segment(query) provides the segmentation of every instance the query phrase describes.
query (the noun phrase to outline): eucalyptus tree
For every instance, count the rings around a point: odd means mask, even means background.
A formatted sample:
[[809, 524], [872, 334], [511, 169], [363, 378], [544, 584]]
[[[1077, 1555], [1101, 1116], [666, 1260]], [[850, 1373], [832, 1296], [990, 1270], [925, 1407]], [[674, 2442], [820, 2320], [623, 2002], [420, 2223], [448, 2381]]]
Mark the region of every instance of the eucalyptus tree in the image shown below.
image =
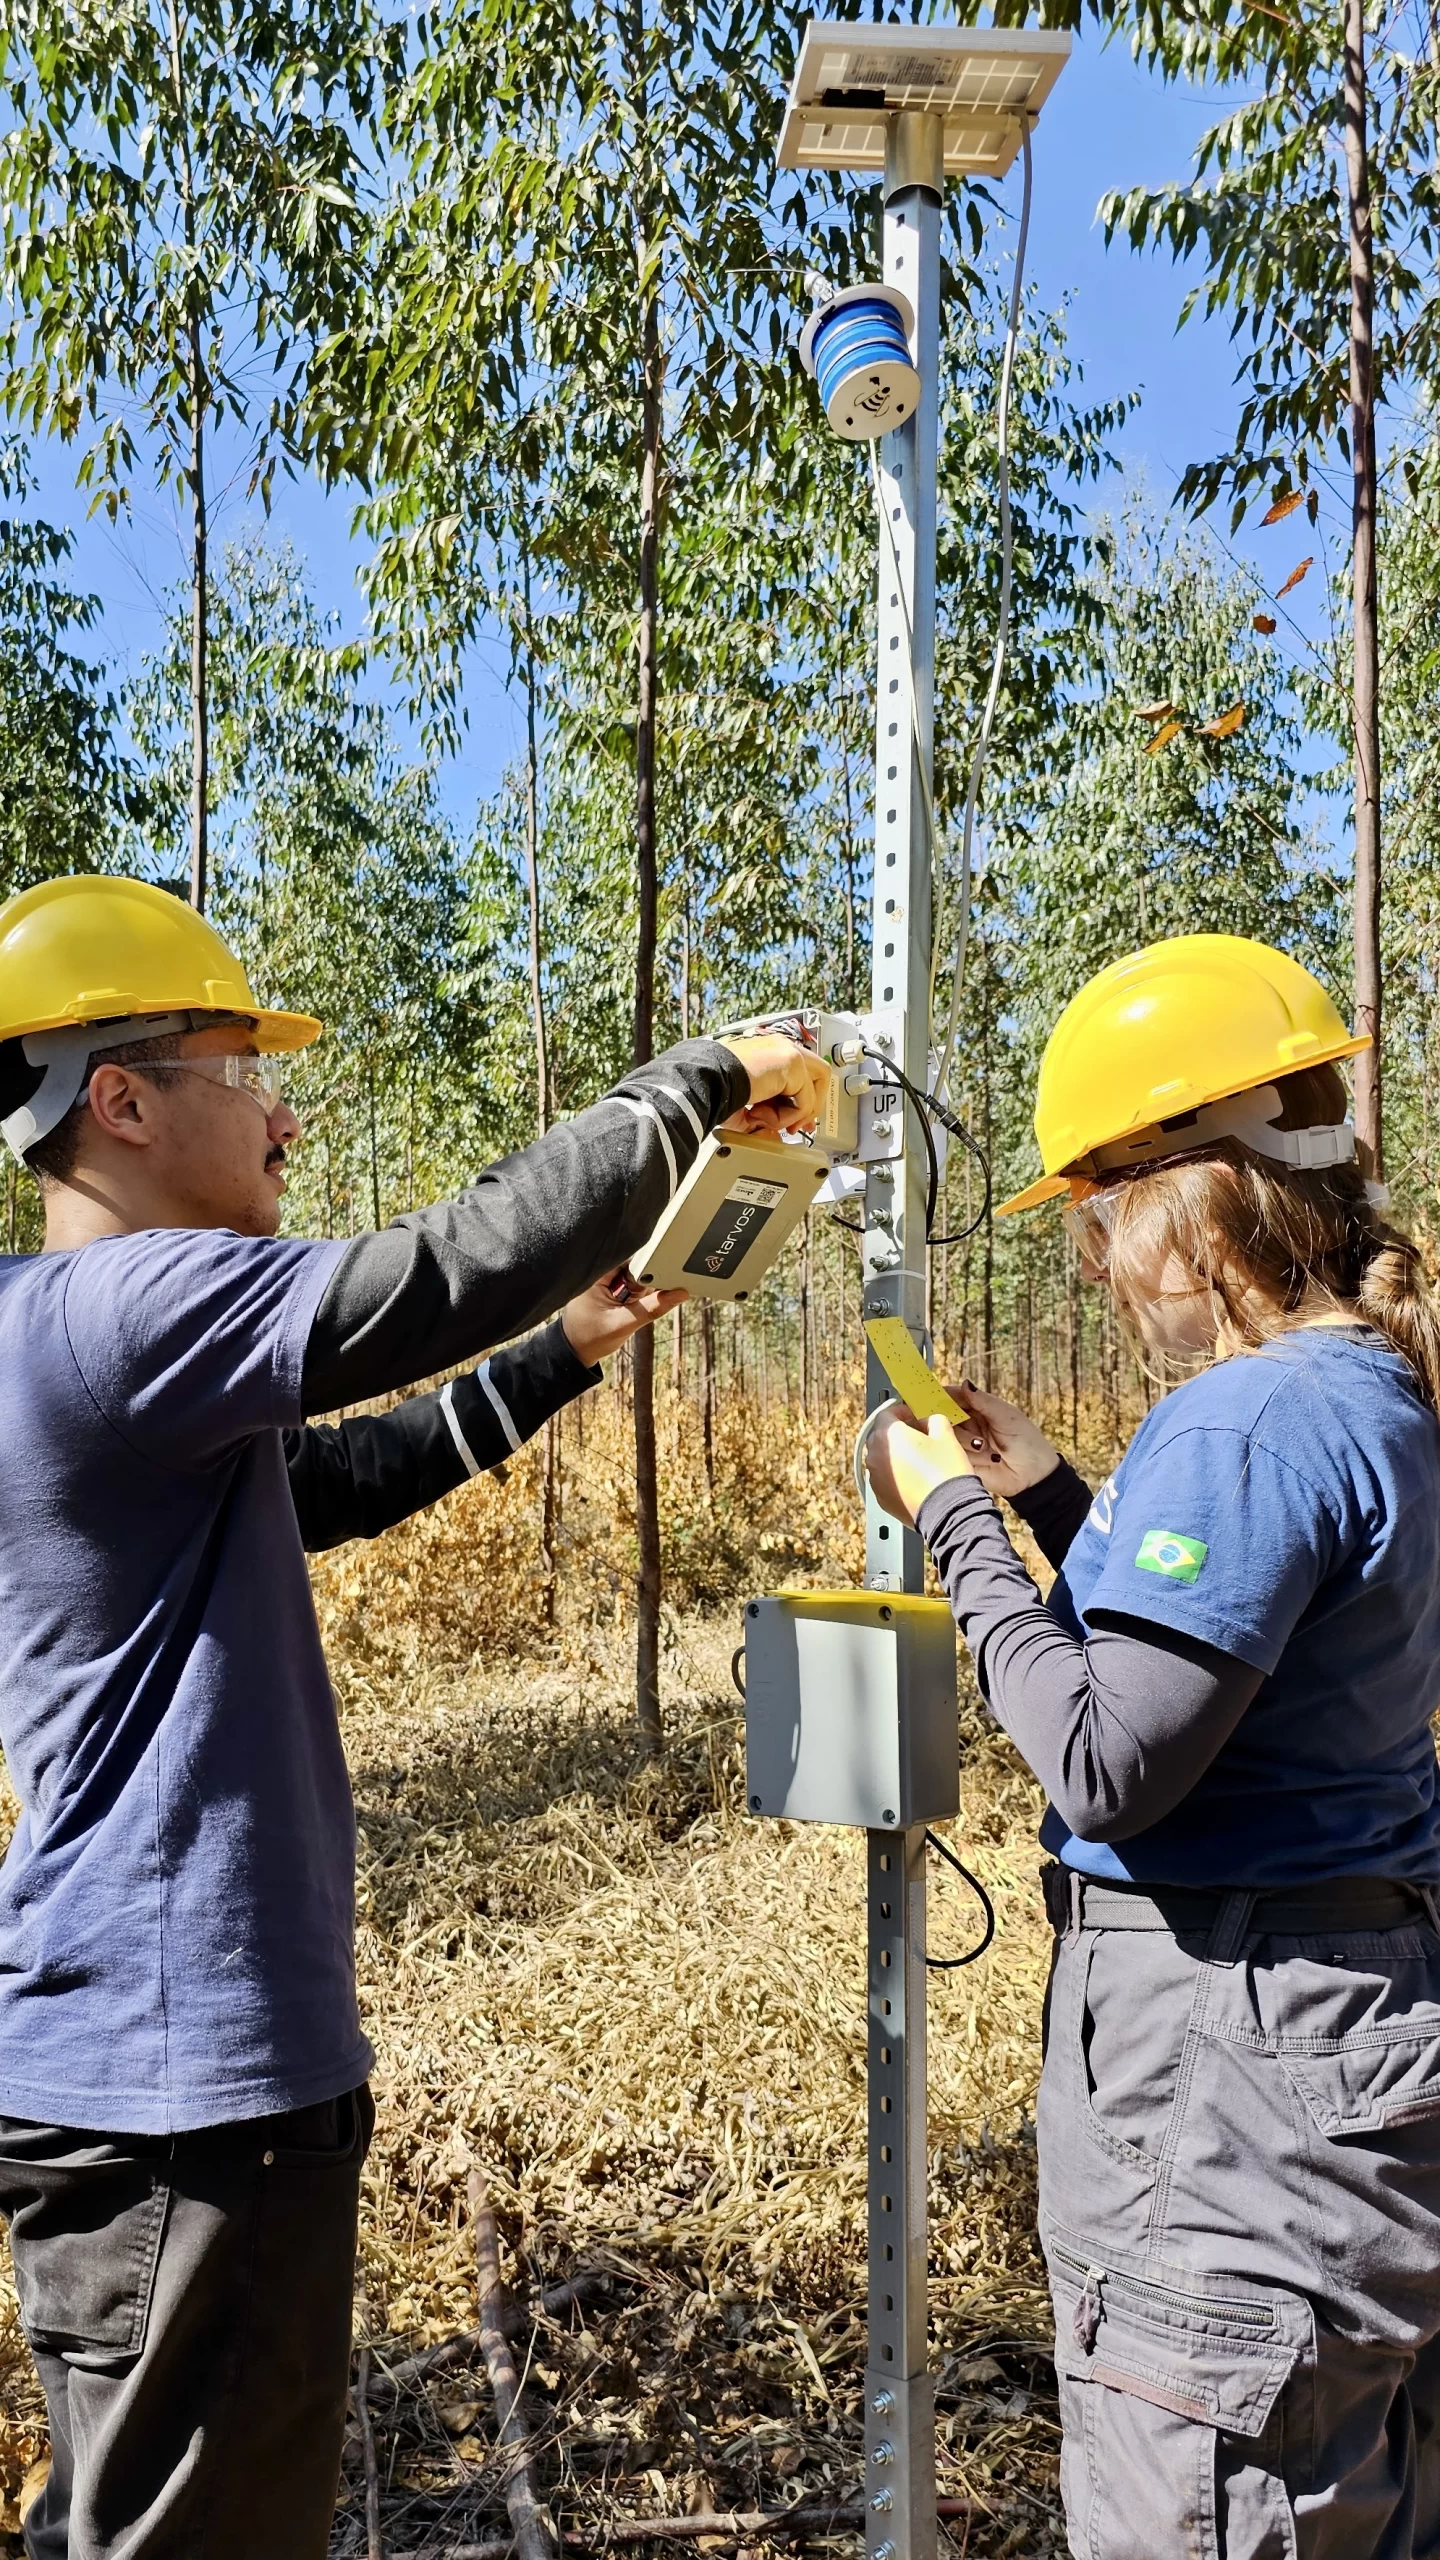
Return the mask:
[[[1180, 10], [1156, 0], [1046, 0], [1042, 14], [1053, 23], [1078, 24], [1085, 14], [1129, 35], [1136, 55], [1167, 82], [1196, 81], [1239, 95], [1201, 140], [1191, 183], [1108, 196], [1102, 208], [1108, 234], [1204, 261], [1205, 277], [1183, 306], [1228, 318], [1238, 350], [1239, 419], [1231, 449], [1185, 471], [1179, 494], [1199, 507], [1230, 495], [1237, 524], [1256, 495], [1315, 511], [1337, 451], [1349, 464], [1353, 633], [1349, 683], [1354, 795], [1353, 937], [1355, 1014], [1376, 1045], [1355, 1063], [1357, 1125], [1379, 1164], [1381, 1145], [1381, 752], [1376, 407], [1408, 383], [1440, 384], [1440, 188], [1436, 188], [1440, 53], [1433, 0], [1327, 0], [1191, 0]], [[1026, 0], [999, 0], [997, 22], [1024, 18]]]
[[1432, 1242], [1436, 1239], [1435, 1197], [1440, 1174], [1440, 771], [1440, 446], [1433, 437], [1404, 454], [1389, 479], [1381, 514], [1381, 553], [1385, 566], [1381, 628], [1386, 841], [1388, 879], [1383, 950], [1387, 1006], [1387, 1115], [1389, 1179]]
[[[773, 143], [793, 32], [772, 1], [742, 20], [717, 0], [599, 0], [579, 13], [564, 0], [458, 0], [428, 20], [426, 48], [392, 122], [393, 145], [413, 174], [378, 255], [376, 300], [330, 348], [332, 396], [320, 404], [316, 442], [334, 467], [369, 469], [402, 481], [420, 450], [469, 454], [506, 398], [526, 409], [534, 386], [556, 389], [543, 546], [549, 568], [597, 621], [629, 635], [635, 889], [631, 1053], [638, 1062], [653, 1054], [662, 865], [657, 837], [658, 625], [669, 444], [683, 453], [695, 439], [753, 441], [780, 357], [807, 218], [801, 189], [789, 182], [773, 215]], [[635, 1391], [640, 1581], [637, 1705], [646, 1739], [658, 1741], [659, 1545], [655, 1484], [651, 1337], [636, 1342]]]
[[296, 456], [298, 410], [313, 340], [344, 303], [352, 281], [364, 133], [386, 74], [398, 67], [400, 39], [364, 0], [61, 0], [5, 0], [0, 15], [0, 88], [13, 123], [0, 146], [0, 278], [11, 313], [0, 344], [0, 403], [24, 425], [82, 444], [77, 479], [112, 516], [128, 505], [136, 471], [182, 491], [190, 554], [190, 877], [193, 902], [203, 907], [207, 882], [208, 778], [207, 679], [210, 438], [228, 426], [238, 441], [234, 467], [265, 497], [276, 466]]
[[[288, 1213], [330, 1232], [371, 1225], [473, 1177], [478, 1150], [508, 1144], [512, 1129], [473, 1066], [484, 1036], [484, 988], [463, 981], [464, 878], [460, 849], [438, 809], [431, 770], [406, 764], [366, 686], [362, 653], [340, 645], [311, 600], [293, 555], [252, 540], [225, 553], [212, 602], [217, 922], [234, 938], [266, 1000], [315, 1011], [327, 1025], [324, 1040], [292, 1062], [293, 1095], [308, 1133], [298, 1151]], [[148, 663], [128, 702], [131, 726], [148, 768], [151, 824], [162, 841], [186, 780], [187, 653], [183, 614], [176, 614], [167, 647]]]
[[105, 866], [117, 853], [134, 779], [119, 748], [117, 711], [104, 666], [87, 645], [100, 613], [99, 600], [72, 587], [66, 572], [74, 537], [28, 512], [29, 485], [21, 456], [13, 445], [0, 451], [0, 646], [0, 897], [7, 897], [44, 879]]

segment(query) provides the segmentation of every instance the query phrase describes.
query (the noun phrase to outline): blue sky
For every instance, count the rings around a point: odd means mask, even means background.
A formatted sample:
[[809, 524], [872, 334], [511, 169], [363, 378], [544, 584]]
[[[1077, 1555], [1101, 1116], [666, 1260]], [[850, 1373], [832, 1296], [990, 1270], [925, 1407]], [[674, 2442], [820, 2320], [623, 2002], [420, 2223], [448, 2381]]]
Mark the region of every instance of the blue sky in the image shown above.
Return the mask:
[[[1167, 498], [1187, 461], [1225, 448], [1234, 428], [1233, 354], [1225, 327], [1196, 317], [1177, 333], [1176, 322], [1188, 281], [1166, 254], [1137, 256], [1122, 244], [1107, 250], [1094, 211], [1107, 188], [1185, 180], [1197, 141], [1222, 101], [1192, 88], [1166, 88], [1087, 27], [1043, 115], [1037, 136], [1030, 271], [1047, 308], [1068, 298], [1070, 339], [1091, 399], [1138, 389], [1142, 400], [1119, 445], [1123, 468]], [[184, 554], [171, 499], [138, 491], [132, 521], [112, 528], [101, 519], [87, 520], [73, 484], [71, 457], [57, 448], [41, 455], [39, 502], [49, 517], [76, 529], [78, 577], [104, 601], [104, 645], [122, 675], [157, 638], [161, 597], [183, 572]], [[294, 544], [322, 606], [336, 613], [346, 634], [358, 631], [364, 615], [355, 577], [364, 549], [350, 537], [351, 501], [283, 480], [277, 486], [270, 529]], [[462, 827], [521, 746], [520, 708], [506, 693], [504, 652], [498, 647], [478, 652], [471, 676], [469, 740], [443, 783], [445, 801]], [[1235, 547], [1273, 587], [1316, 541], [1302, 516], [1266, 533], [1247, 528]], [[242, 489], [218, 492], [211, 534], [217, 545], [240, 531], [248, 518]], [[1298, 602], [1312, 622], [1324, 598], [1319, 559]], [[1329, 508], [1333, 533], [1344, 533], [1339, 513]]]

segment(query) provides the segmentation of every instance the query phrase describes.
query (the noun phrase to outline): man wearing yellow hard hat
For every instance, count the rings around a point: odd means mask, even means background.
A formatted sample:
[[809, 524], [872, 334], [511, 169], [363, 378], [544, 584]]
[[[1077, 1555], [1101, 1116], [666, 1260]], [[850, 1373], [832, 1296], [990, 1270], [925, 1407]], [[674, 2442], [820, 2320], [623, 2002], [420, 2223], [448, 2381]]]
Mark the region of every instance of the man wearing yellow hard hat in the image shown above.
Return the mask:
[[[1007, 1210], [1061, 1199], [1088, 1276], [1107, 1285], [1144, 1358], [1192, 1375], [1153, 1409], [1096, 1498], [1017, 1407], [964, 1385], [965, 1426], [896, 1418], [870, 1441], [876, 1491], [925, 1535], [992, 1709], [1047, 1789], [1045, 1898], [1057, 1934], [1038, 2122], [1042, 2235], [1054, 2297], [1069, 2549], [1107, 2559], [1417, 2560], [1440, 2551], [1440, 1788], [1430, 1718], [1440, 1696], [1440, 1325], [1418, 1258], [1359, 1159], [1338, 1063], [1361, 1050], [1319, 982], [1286, 955], [1234, 936], [1201, 935], [1158, 944], [1099, 973], [1063, 1012], [1043, 1057], [1036, 1113], [1044, 1173]], [[1044, 1603], [1003, 1529], [992, 1496], [1008, 1497], [1057, 1574]]]
[[[373, 2117], [353, 1967], [354, 1817], [302, 1549], [375, 1530], [487, 1464], [598, 1375], [599, 1356], [675, 1300], [603, 1285], [644, 1240], [711, 1127], [812, 1124], [828, 1070], [781, 1038], [682, 1044], [452, 1200], [345, 1243], [277, 1240], [286, 1151], [299, 1134], [276, 1061], [320, 1035], [312, 1017], [264, 1009], [216, 932], [175, 898], [135, 881], [88, 878], [47, 883], [0, 907], [0, 1132], [43, 1187], [45, 1252], [0, 1262], [0, 1739], [22, 1811], [0, 1874], [0, 2208], [9, 2222], [21, 2310], [50, 2404], [55, 2467], [25, 2526], [30, 2560], [323, 2560], [328, 2543], [346, 2405], [358, 2179]], [[304, 1419], [465, 1363], [562, 1308], [561, 1320], [431, 1397], [322, 1433]]]

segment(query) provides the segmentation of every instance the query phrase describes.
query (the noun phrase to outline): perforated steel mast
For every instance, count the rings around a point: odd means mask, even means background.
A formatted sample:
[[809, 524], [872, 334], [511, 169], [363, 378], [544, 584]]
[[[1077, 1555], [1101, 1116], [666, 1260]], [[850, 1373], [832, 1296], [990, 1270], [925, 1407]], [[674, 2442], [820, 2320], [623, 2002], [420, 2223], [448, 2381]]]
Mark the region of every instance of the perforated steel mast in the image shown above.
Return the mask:
[[[903, 293], [915, 316], [910, 350], [921, 382], [917, 408], [880, 446], [871, 1040], [928, 1090], [934, 848], [932, 844], [939, 331], [942, 204], [947, 177], [1005, 174], [1070, 52], [1069, 37], [1039, 30], [970, 30], [811, 21], [803, 41], [781, 135], [781, 167], [853, 170], [882, 178], [883, 282]], [[868, 2059], [868, 2337], [865, 2394], [866, 2547], [871, 2560], [933, 2560], [936, 2540], [933, 2382], [928, 2369], [925, 1832], [919, 1824], [867, 1831]], [[927, 1156], [907, 1110], [900, 1154], [867, 1167], [864, 1206], [864, 1315], [900, 1314], [918, 1341], [925, 1325]], [[877, 1591], [922, 1592], [922, 1544], [867, 1496], [866, 1583]], [[890, 1393], [884, 1371], [867, 1347], [867, 1409]]]

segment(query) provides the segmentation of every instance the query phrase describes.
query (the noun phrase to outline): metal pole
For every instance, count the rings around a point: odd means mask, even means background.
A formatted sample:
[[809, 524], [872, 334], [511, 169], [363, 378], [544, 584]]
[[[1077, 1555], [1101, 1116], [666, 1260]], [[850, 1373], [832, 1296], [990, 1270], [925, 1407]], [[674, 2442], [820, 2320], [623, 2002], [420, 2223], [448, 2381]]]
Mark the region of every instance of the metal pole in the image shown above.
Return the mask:
[[[928, 1087], [933, 852], [927, 808], [933, 804], [933, 758], [940, 230], [944, 135], [939, 116], [907, 112], [891, 119], [884, 198], [884, 281], [903, 290], [915, 313], [914, 357], [922, 384], [916, 414], [881, 443], [879, 544], [877, 717], [872, 1007], [880, 1037], [917, 1087]], [[868, 2335], [865, 2404], [866, 2549], [870, 2560], [934, 2560], [936, 2546], [934, 2390], [927, 2366], [925, 1839], [919, 1827], [867, 1833], [868, 2057]], [[925, 1154], [906, 1105], [902, 1154], [867, 1170], [864, 1249], [867, 1313], [899, 1313], [919, 1339], [926, 1319]], [[924, 1585], [923, 1543], [881, 1512], [867, 1497], [867, 1582], [874, 1588], [920, 1592]], [[889, 1384], [872, 1353], [867, 1359], [867, 1407], [884, 1400]]]
[[[881, 1038], [917, 1086], [928, 1084], [932, 869], [927, 810], [933, 763], [940, 223], [944, 127], [940, 116], [908, 112], [891, 119], [883, 219], [883, 277], [904, 292], [916, 314], [912, 351], [921, 379], [915, 416], [880, 442], [879, 479], [885, 518], [878, 537], [878, 657], [871, 1009]], [[919, 1338], [925, 1323], [925, 1155], [908, 1108], [901, 1111], [904, 1153], [867, 1169], [864, 1250], [866, 1312], [902, 1315]], [[871, 1495], [867, 1500], [866, 1581], [872, 1588], [921, 1591], [924, 1571], [922, 1542], [882, 1514]], [[867, 1355], [867, 1407], [873, 1409], [891, 1390], [872, 1352]]]
[[925, 1831], [919, 1824], [908, 1830], [867, 1832], [868, 2044], [868, 2327], [864, 2433], [867, 2554], [870, 2560], [934, 2560], [936, 2548], [935, 2408], [933, 2379], [927, 2369]]

